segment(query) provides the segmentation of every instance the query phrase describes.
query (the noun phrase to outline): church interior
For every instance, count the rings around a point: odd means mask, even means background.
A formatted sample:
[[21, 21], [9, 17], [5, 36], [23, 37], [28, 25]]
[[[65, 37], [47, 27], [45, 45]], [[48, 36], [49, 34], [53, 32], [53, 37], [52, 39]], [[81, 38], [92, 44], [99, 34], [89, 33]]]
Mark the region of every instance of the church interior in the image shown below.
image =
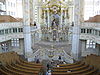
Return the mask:
[[[90, 3], [85, 1], [90, 1], [88, 0], [22, 0], [22, 9], [23, 17], [21, 18], [16, 18], [10, 15], [1, 15], [1, 14], [5, 12], [5, 11], [0, 10], [0, 71], [0, 75], [100, 75], [100, 47], [99, 43], [100, 35], [100, 11], [99, 9], [100, 5], [100, 1], [95, 4], [96, 0], [92, 0], [95, 2]], [[92, 10], [90, 13], [95, 12], [97, 8], [99, 10], [99, 14], [95, 14], [87, 19], [85, 19], [88, 15], [92, 15], [90, 14], [86, 15], [85, 13], [89, 13], [91, 9]], [[87, 12], [86, 9], [88, 7], [89, 7], [89, 3], [93, 8], [92, 7]], [[4, 1], [8, 1], [6, 0], [1, 0], [1, 4]], [[16, 12], [20, 12], [22, 11], [18, 11]], [[16, 9], [20, 9], [20, 6], [19, 8]], [[87, 3], [87, 7], [86, 6]]]

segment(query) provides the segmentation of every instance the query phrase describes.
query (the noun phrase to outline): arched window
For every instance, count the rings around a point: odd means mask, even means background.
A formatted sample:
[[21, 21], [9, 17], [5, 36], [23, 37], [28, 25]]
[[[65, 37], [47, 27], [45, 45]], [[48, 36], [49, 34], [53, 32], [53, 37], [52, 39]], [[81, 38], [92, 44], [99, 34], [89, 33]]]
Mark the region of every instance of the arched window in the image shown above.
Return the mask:
[[96, 44], [95, 42], [91, 40], [87, 40], [86, 47], [87, 48], [95, 48]]
[[11, 43], [12, 47], [19, 47], [19, 39], [14, 38], [16, 39], [11, 39]]

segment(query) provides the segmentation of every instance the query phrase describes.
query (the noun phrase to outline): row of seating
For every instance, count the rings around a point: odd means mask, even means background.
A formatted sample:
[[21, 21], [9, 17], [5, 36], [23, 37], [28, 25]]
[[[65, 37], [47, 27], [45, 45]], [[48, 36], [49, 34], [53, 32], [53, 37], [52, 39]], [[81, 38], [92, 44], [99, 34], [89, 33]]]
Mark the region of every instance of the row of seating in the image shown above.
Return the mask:
[[0, 75], [40, 75], [41, 74], [42, 75], [43, 73], [42, 68], [43, 70], [43, 66], [39, 63], [28, 62], [24, 60], [21, 58], [20, 57], [16, 52], [6, 52], [8, 53], [4, 53], [0, 54], [0, 63], [1, 61], [0, 70]]
[[93, 66], [98, 68], [100, 71], [100, 56], [98, 55], [93, 54], [86, 56], [83, 61], [87, 64], [89, 64]]
[[[100, 75], [99, 69], [98, 69], [95, 67], [84, 62], [84, 61], [80, 61], [72, 64], [59, 64], [59, 67], [54, 67], [52, 70], [52, 75]], [[92, 55], [91, 59], [93, 57]]]

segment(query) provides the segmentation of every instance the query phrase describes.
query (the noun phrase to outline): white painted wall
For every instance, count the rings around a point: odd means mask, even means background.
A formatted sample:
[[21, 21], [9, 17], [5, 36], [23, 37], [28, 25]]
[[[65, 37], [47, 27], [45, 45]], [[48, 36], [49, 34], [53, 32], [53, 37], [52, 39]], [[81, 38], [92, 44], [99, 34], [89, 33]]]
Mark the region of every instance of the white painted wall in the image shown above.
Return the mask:
[[85, 15], [84, 18], [86, 20], [88, 20], [90, 16], [91, 17], [92, 17], [96, 15], [100, 15], [100, 0], [85, 0], [85, 4], [84, 9], [85, 9], [84, 14]]
[[16, 8], [17, 10], [16, 1], [17, 0], [6, 0], [6, 14], [8, 15], [12, 15], [10, 16], [16, 17], [17, 16], [16, 11], [17, 13]]
[[22, 0], [17, 0], [16, 6], [17, 10], [16, 8], [17, 13], [16, 11], [17, 14], [16, 17], [21, 18], [23, 17], [22, 4]]

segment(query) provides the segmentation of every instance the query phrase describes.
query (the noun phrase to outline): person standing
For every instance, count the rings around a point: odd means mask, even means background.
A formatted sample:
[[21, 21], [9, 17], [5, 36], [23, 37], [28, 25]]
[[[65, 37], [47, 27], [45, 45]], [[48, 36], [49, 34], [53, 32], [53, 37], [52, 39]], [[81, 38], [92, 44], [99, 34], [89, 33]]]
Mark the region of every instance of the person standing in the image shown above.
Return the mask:
[[60, 55], [58, 59], [61, 60], [61, 56]]
[[47, 71], [48, 71], [50, 67], [49, 63], [47, 63]]
[[46, 73], [46, 75], [51, 75], [51, 70], [48, 70]]
[[36, 55], [34, 59], [34, 60], [36, 64], [37, 59]]

